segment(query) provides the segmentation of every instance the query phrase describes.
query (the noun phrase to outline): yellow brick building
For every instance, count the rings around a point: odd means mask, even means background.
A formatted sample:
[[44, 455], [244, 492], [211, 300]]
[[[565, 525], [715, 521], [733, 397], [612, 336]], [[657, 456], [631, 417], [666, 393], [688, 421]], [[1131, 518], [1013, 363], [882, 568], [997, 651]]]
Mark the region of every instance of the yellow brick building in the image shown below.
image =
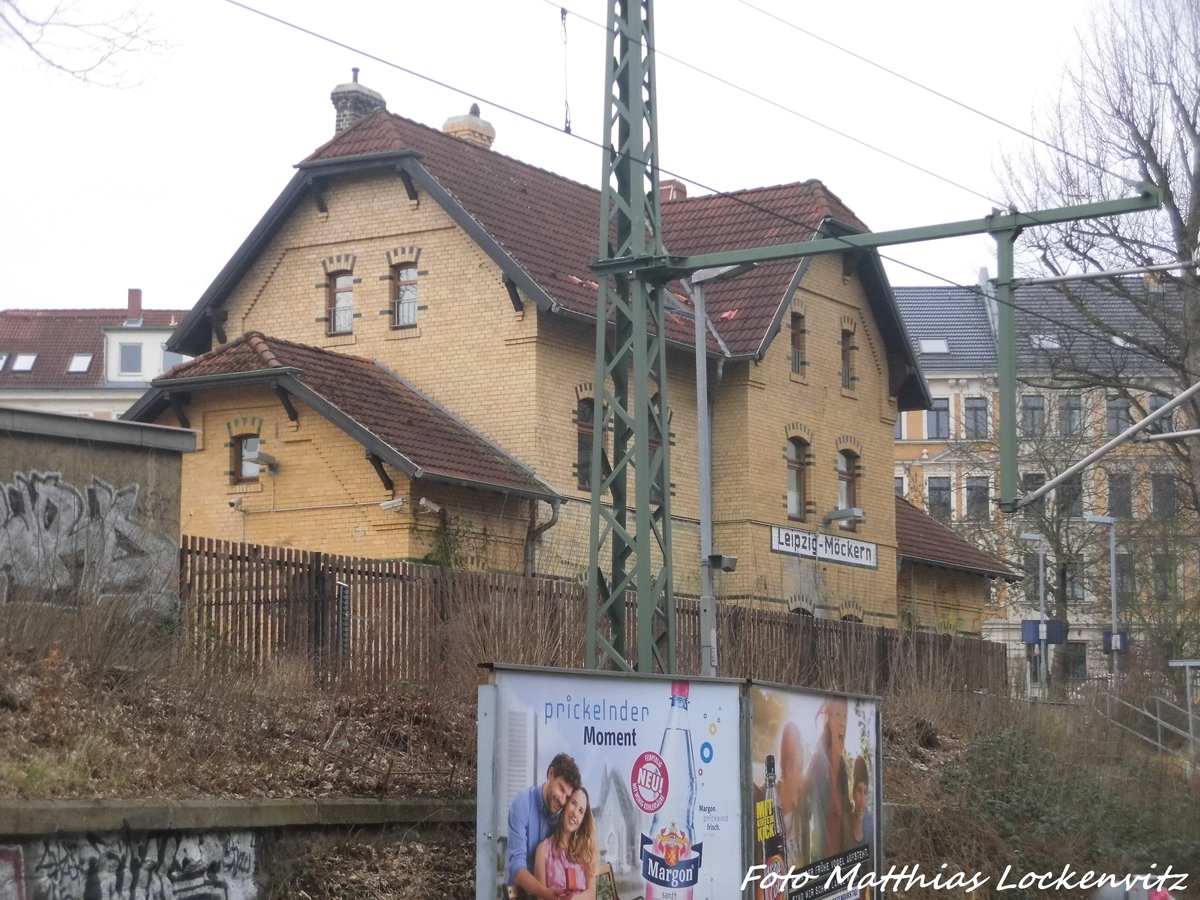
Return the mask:
[[[599, 192], [491, 150], [492, 129], [474, 110], [438, 131], [388, 113], [378, 95], [355, 83], [335, 90], [339, 131], [311, 155], [174, 334], [169, 346], [199, 359], [163, 376], [130, 414], [140, 420], [189, 425], [200, 432], [200, 449], [185, 461], [183, 531], [189, 533], [382, 557], [420, 557], [453, 551], [456, 563], [582, 577], [588, 562], [589, 487], [597, 285], [590, 270], [599, 219]], [[737, 572], [717, 579], [720, 596], [785, 605], [797, 612], [896, 624], [898, 567], [892, 433], [899, 411], [925, 409], [930, 399], [876, 253], [857, 251], [771, 263], [707, 290], [713, 428], [715, 547], [741, 559]], [[663, 203], [664, 237], [672, 253], [686, 255], [857, 232], [866, 228], [821, 182], [806, 182], [689, 199], [677, 182]], [[667, 317], [674, 581], [680, 593], [698, 592], [698, 483], [692, 307], [676, 285]], [[392, 386], [375, 377], [390, 376], [437, 428], [405, 424]], [[830, 511], [861, 508], [862, 521], [825, 523]], [[487, 446], [487, 466], [474, 466], [471, 447]]]

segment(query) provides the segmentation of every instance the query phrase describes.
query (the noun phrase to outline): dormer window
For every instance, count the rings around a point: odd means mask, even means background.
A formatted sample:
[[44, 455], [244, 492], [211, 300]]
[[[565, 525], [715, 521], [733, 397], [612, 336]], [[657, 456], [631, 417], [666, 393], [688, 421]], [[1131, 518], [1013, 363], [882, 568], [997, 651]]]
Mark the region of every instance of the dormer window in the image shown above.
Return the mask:
[[0, 370], [3, 370], [8, 358], [9, 354], [0, 352]]
[[68, 367], [67, 372], [73, 374], [79, 374], [86, 373], [91, 364], [92, 354], [86, 353], [78, 353], [73, 355]]
[[930, 339], [922, 339], [919, 341], [920, 353], [924, 355], [945, 354], [949, 353], [948, 341], [944, 338], [932, 338]]
[[1059, 340], [1056, 335], [1050, 334], [1032, 334], [1029, 339], [1032, 347], [1037, 350], [1041, 350], [1052, 351], [1061, 349], [1061, 345]]
[[142, 344], [127, 344], [121, 343], [119, 347], [119, 374], [124, 375], [140, 375], [142, 371]]
[[11, 369], [14, 372], [31, 372], [38, 354], [24, 353], [18, 353], [15, 357]]

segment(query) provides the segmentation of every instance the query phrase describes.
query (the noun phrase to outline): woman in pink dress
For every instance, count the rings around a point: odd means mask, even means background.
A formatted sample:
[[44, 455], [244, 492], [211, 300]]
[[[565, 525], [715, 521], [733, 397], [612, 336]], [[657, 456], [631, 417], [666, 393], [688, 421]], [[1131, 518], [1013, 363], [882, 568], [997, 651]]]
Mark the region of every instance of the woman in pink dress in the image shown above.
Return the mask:
[[535, 854], [535, 877], [560, 897], [575, 900], [594, 900], [597, 863], [596, 831], [587, 791], [581, 787], [575, 790], [564, 807], [556, 831], [538, 845]]

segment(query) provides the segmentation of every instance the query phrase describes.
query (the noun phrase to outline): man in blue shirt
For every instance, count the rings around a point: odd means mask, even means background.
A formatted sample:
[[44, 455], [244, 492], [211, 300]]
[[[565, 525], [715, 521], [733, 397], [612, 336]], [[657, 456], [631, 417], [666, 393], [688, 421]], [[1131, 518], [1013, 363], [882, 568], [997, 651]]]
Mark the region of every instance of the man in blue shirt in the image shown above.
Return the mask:
[[522, 792], [513, 799], [508, 818], [508, 834], [505, 884], [517, 886], [526, 895], [543, 900], [559, 900], [561, 895], [540, 882], [533, 874], [536, 847], [553, 832], [563, 808], [573, 792], [581, 786], [581, 774], [573, 758], [564, 753], [558, 753], [552, 760], [547, 770], [545, 783]]

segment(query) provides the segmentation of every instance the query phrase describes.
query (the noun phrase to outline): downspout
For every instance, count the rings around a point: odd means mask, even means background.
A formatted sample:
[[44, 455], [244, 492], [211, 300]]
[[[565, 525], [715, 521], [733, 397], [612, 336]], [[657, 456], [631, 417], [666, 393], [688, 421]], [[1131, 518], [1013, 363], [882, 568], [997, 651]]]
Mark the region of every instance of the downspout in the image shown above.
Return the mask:
[[[524, 549], [524, 577], [533, 577], [535, 560], [536, 544], [544, 533], [559, 522], [561, 499], [557, 498], [551, 501], [551, 518], [543, 524], [528, 529]], [[535, 516], [537, 507], [537, 500], [532, 500]]]

